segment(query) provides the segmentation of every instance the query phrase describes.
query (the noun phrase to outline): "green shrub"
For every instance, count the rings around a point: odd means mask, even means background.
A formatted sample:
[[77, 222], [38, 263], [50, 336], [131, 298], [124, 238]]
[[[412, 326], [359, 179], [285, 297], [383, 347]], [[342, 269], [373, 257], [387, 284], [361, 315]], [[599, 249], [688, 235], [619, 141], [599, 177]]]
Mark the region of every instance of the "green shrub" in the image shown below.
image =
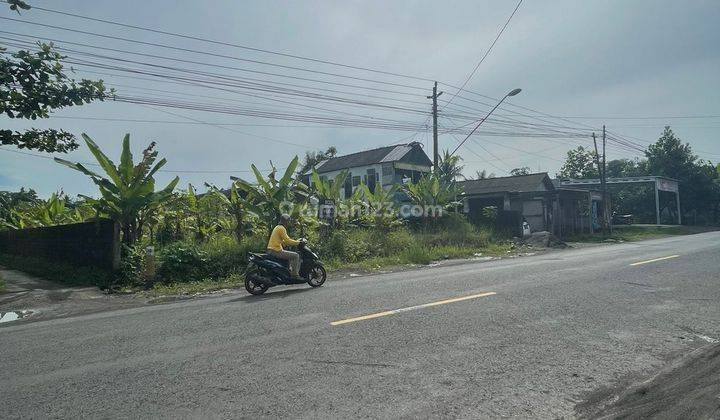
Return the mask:
[[169, 283], [187, 281], [204, 278], [208, 261], [207, 254], [196, 246], [191, 244], [177, 243], [164, 248], [159, 254], [159, 267], [157, 273], [157, 277], [164, 282]]
[[147, 279], [145, 278], [146, 270], [145, 262], [146, 252], [142, 246], [137, 246], [129, 247], [123, 244], [121, 250], [121, 258], [120, 267], [117, 274], [117, 284], [124, 286], [138, 286], [144, 283]]
[[249, 237], [244, 238], [240, 245], [236, 242], [235, 238], [228, 236], [216, 238], [205, 244], [200, 247], [206, 258], [204, 274], [205, 278], [216, 279], [226, 277], [232, 274], [244, 272], [247, 262], [247, 252], [263, 252], [267, 244], [267, 239], [262, 235], [254, 235]]
[[158, 263], [157, 278], [166, 284], [175, 283], [183, 283], [219, 279], [233, 275], [243, 273], [247, 264], [247, 252], [263, 252], [267, 243], [267, 239], [263, 233], [244, 238], [239, 245], [231, 235], [216, 235], [208, 242], [198, 245], [181, 242], [169, 245], [158, 251]]
[[420, 264], [425, 265], [430, 263], [433, 259], [428, 248], [424, 247], [419, 244], [414, 244], [402, 251], [400, 257], [402, 261], [414, 264]]

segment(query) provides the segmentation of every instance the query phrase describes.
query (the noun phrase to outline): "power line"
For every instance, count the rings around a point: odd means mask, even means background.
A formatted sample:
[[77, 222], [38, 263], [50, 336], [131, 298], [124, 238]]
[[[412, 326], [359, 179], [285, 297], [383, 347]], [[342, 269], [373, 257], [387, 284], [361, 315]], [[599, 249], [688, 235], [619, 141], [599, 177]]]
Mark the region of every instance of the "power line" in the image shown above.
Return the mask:
[[[174, 173], [218, 173], [222, 174], [229, 173], [251, 173], [251, 170], [173, 170], [161, 169], [157, 172]], [[8, 149], [0, 147], [0, 151], [8, 152], [50, 160], [54, 160], [54, 156], [49, 156], [28, 152], [17, 150]], [[91, 162], [78, 162], [84, 165], [99, 167], [101, 166], [97, 163]], [[272, 169], [261, 169], [263, 171], [270, 170]]]
[[480, 66], [484, 61], [487, 57], [503, 33], [507, 27], [521, 5], [524, 0], [520, 0], [511, 14], [485, 53], [461, 86], [451, 98], [447, 101], [446, 105], [451, 104], [460, 91], [464, 89], [467, 84], [472, 78]]
[[341, 78], [357, 80], [367, 82], [381, 84], [418, 90], [425, 90], [424, 88], [416, 86], [365, 78], [315, 70], [300, 67], [290, 66], [274, 63], [255, 60], [198, 50], [151, 42], [136, 40], [128, 38], [75, 29], [54, 25], [45, 24], [27, 21], [19, 19], [0, 16], [0, 19], [37, 26], [61, 30], [70, 32], [133, 43], [142, 45], [158, 47], [182, 52], [191, 53], [239, 61], [248, 62], [255, 64], [270, 66], [298, 71], [324, 75]]
[[159, 34], [172, 36], [226, 46], [291, 58], [352, 69], [417, 80], [432, 82], [432, 80], [426, 78], [358, 66], [351, 65], [330, 61], [264, 49], [255, 47], [251, 47], [239, 44], [220, 41], [194, 36], [177, 33], [155, 29], [108, 20], [96, 18], [45, 8], [33, 5], [33, 9], [64, 15], [87, 20], [99, 22], [122, 27], [140, 30]]
[[[278, 77], [288, 78], [319, 83], [337, 85], [346, 87], [371, 90], [376, 91], [416, 97], [423, 97], [423, 95], [371, 87], [333, 82], [329, 82], [325, 80], [313, 79], [292, 76], [276, 73], [265, 72], [253, 69], [223, 65], [200, 61], [191, 60], [125, 50], [92, 44], [75, 42], [45, 37], [41, 38], [47, 41], [90, 48], [154, 58], [184, 63], [201, 65], [210, 67], [254, 73]], [[383, 99], [407, 102], [424, 105], [424, 102], [414, 101], [400, 100], [392, 98], [367, 95], [362, 95], [356, 92], [339, 91], [301, 85], [272, 81], [272, 83], [294, 87], [319, 90], [379, 98]], [[4, 33], [29, 38], [36, 38], [37, 36], [8, 31], [0, 31], [0, 33]], [[244, 80], [256, 81], [269, 83], [269, 81], [261, 79], [245, 78]], [[65, 51], [87, 53], [82, 51], [72, 50], [65, 48], [57, 48]], [[2, 37], [2, 38], [20, 41], [9, 37]], [[108, 57], [112, 59], [116, 57]]]

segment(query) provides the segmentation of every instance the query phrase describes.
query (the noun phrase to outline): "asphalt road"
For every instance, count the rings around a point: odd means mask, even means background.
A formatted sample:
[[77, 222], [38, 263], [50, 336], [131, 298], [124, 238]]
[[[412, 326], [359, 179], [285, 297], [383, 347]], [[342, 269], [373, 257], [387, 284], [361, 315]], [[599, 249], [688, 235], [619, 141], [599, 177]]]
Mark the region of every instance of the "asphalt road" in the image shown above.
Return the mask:
[[431, 417], [492, 418], [502, 416], [548, 418], [579, 416], [576, 407], [592, 392], [649, 376], [674, 359], [720, 337], [720, 232], [550, 253], [533, 257], [433, 268], [329, 282], [324, 288], [273, 288], [261, 299], [240, 293], [229, 296], [0, 327], [0, 418], [140, 418], [153, 417], [180, 418], [275, 417], [310, 418], [420, 418]]

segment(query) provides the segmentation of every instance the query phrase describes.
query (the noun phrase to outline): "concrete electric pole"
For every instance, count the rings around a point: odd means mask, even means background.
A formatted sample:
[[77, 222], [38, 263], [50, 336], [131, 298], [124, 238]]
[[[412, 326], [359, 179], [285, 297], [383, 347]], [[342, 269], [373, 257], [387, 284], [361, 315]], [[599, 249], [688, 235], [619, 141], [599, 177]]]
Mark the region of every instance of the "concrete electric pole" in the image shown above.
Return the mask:
[[433, 93], [431, 96], [426, 97], [433, 100], [432, 108], [433, 122], [433, 169], [436, 173], [438, 170], [439, 159], [438, 140], [438, 115], [437, 98], [442, 95], [443, 92], [437, 92], [437, 82], [434, 82]]

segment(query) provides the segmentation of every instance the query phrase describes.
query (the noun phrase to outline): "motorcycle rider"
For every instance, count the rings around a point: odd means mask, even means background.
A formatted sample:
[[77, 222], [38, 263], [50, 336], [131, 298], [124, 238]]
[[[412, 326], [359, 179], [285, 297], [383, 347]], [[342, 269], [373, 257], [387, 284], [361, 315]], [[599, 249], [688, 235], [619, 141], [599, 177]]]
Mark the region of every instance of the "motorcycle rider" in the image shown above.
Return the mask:
[[276, 258], [288, 261], [291, 274], [294, 278], [299, 278], [300, 260], [300, 255], [295, 252], [285, 250], [282, 246], [297, 246], [300, 242], [289, 237], [286, 228], [291, 222], [290, 216], [286, 214], [282, 214], [279, 221], [279, 224], [272, 230], [267, 247], [267, 253]]

